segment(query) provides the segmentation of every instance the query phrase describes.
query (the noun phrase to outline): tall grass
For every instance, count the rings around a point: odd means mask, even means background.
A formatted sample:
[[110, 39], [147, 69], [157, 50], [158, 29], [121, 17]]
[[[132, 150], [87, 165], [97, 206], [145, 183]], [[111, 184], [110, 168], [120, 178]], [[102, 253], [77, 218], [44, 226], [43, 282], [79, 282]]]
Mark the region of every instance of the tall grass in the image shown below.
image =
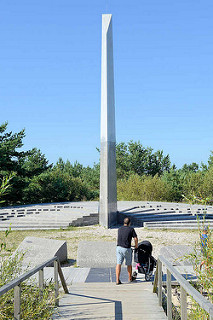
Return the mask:
[[[197, 283], [194, 285], [198, 291], [202, 294], [204, 294], [207, 299], [213, 304], [213, 246], [212, 231], [208, 228], [208, 235], [204, 248], [202, 245], [202, 240], [195, 243], [194, 249], [192, 253], [186, 257], [186, 258], [191, 260], [195, 272], [197, 277]], [[189, 312], [188, 319], [193, 320], [197, 319], [204, 320], [210, 319], [208, 314], [192, 299], [191, 306]], [[202, 223], [198, 220], [198, 227], [201, 240], [201, 238], [204, 227], [205, 219]]]
[[[28, 280], [22, 283], [21, 288], [21, 320], [47, 320], [51, 319], [54, 311], [55, 302], [54, 293], [54, 287], [53, 283], [45, 284], [42, 294], [36, 282]], [[4, 285], [17, 278], [22, 272], [22, 265], [23, 255], [8, 256], [7, 241], [7, 236], [12, 231], [5, 231], [4, 238], [0, 240], [0, 288]], [[10, 320], [14, 319], [14, 291], [13, 289], [0, 297], [0, 320]]]

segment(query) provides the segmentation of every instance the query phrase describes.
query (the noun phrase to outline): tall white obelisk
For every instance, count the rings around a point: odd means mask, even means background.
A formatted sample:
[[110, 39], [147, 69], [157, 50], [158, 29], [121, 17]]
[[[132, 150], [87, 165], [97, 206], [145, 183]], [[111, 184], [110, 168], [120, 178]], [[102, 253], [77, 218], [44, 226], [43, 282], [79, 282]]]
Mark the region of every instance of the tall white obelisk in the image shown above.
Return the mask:
[[109, 228], [117, 223], [117, 188], [116, 165], [116, 147], [115, 124], [115, 113], [114, 90], [114, 81], [113, 58], [113, 47], [112, 24], [112, 14], [102, 14], [102, 52], [101, 75], [101, 139], [100, 162], [100, 195], [99, 218], [99, 223], [103, 226]]

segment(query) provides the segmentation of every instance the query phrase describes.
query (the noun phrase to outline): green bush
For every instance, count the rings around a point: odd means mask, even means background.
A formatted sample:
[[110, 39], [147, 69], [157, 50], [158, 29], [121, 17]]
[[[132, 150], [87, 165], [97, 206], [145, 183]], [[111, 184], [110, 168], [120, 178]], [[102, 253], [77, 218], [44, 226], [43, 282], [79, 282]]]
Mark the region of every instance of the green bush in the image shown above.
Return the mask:
[[[43, 292], [41, 293], [37, 283], [28, 280], [21, 284], [21, 320], [48, 320], [52, 319], [55, 304], [54, 291], [54, 287], [52, 283], [45, 284]], [[0, 261], [0, 287], [1, 287], [7, 284], [11, 281], [17, 278], [22, 272], [22, 265], [23, 255], [7, 256], [7, 252], [6, 239], [9, 233], [8, 230], [5, 234], [5, 238], [1, 240]], [[10, 320], [14, 319], [14, 290], [12, 289], [0, 297], [0, 320]]]
[[203, 182], [201, 190], [201, 196], [202, 194], [204, 198], [206, 197], [210, 197], [208, 198], [213, 199], [213, 167], [212, 167], [205, 173]]
[[166, 197], [166, 201], [175, 202], [179, 202], [182, 200], [183, 188], [183, 177], [179, 171], [173, 168], [168, 172], [164, 172], [163, 177], [162, 175], [162, 180], [166, 185], [167, 190]]
[[200, 196], [204, 196], [203, 191], [203, 186], [205, 178], [205, 173], [204, 173], [200, 171], [196, 172], [188, 173], [184, 179], [183, 184], [183, 192], [186, 197], [190, 197], [190, 195], [195, 194]]
[[117, 186], [118, 196], [118, 200], [124, 200], [131, 201], [129, 200], [144, 201], [166, 201], [170, 189], [162, 179], [157, 175], [153, 176], [140, 176], [136, 174], [126, 179], [119, 180]]
[[24, 203], [38, 203], [66, 201], [72, 201], [89, 200], [94, 198], [95, 196], [94, 192], [89, 189], [83, 181], [79, 178], [74, 178], [68, 174], [70, 173], [62, 172], [59, 169], [55, 170], [51, 170], [34, 177], [33, 178], [26, 189], [24, 191]]

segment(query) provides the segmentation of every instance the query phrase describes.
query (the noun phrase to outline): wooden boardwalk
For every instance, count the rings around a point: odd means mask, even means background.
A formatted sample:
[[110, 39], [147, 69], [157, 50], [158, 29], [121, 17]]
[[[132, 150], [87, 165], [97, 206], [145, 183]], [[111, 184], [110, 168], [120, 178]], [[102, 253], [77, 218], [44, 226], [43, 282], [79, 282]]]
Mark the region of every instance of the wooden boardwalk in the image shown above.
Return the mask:
[[69, 289], [70, 293], [63, 296], [60, 300], [60, 306], [57, 312], [53, 318], [55, 320], [72, 320], [76, 319], [81, 320], [91, 319], [96, 320], [102, 319], [103, 320], [149, 320], [165, 320], [167, 318], [162, 308], [158, 306], [158, 302], [157, 295], [152, 293], [153, 287], [151, 282], [139, 282], [127, 283], [116, 286], [115, 283], [103, 283], [77, 283], [72, 285]]

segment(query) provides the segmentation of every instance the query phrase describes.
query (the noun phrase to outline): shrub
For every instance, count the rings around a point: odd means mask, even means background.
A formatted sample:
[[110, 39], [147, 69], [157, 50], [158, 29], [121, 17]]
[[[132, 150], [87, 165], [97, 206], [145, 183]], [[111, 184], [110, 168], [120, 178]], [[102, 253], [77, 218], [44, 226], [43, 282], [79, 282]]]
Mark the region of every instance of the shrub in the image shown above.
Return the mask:
[[25, 190], [24, 195], [24, 199], [25, 203], [43, 203], [48, 202], [71, 201], [78, 201], [87, 199], [89, 200], [96, 196], [87, 187], [85, 183], [83, 183], [81, 179], [72, 177], [67, 173], [62, 172], [59, 170], [53, 170], [40, 174], [39, 176], [35, 176], [31, 181], [28, 186]]
[[[37, 284], [33, 281], [27, 281], [21, 283], [21, 320], [51, 320], [53, 315], [55, 302], [54, 293], [54, 288], [52, 283], [45, 284], [44, 289], [41, 294], [40, 290]], [[10, 232], [6, 231], [4, 239], [1, 240], [0, 253], [0, 288], [4, 285], [17, 278], [22, 272], [22, 265], [23, 255], [8, 256], [6, 255], [8, 250], [6, 240], [7, 237]], [[14, 292], [15, 291], [11, 290], [6, 293], [0, 297], [0, 319], [5, 320], [14, 319]]]
[[167, 198], [168, 193], [168, 189], [166, 183], [157, 175], [153, 176], [155, 177], [150, 176], [146, 176], [140, 177], [139, 175], [135, 174], [128, 177], [130, 178], [119, 180], [118, 183], [117, 187], [118, 195], [118, 200], [124, 200], [147, 201], [145, 200], [152, 201], [165, 201]]
[[[196, 242], [194, 248], [193, 253], [184, 258], [190, 258], [194, 268], [197, 278], [197, 282], [194, 286], [202, 293], [206, 292], [207, 298], [213, 304], [213, 267], [212, 269], [213, 263], [213, 244], [212, 233], [209, 228], [207, 239], [205, 243], [205, 247], [202, 246], [202, 240]], [[192, 299], [192, 302], [188, 318], [192, 320], [201, 319], [205, 320], [209, 319], [209, 315]], [[201, 224], [198, 220], [198, 224], [200, 237], [201, 240], [202, 231], [204, 226], [204, 220]], [[201, 265], [202, 261], [203, 263], [202, 268]]]

